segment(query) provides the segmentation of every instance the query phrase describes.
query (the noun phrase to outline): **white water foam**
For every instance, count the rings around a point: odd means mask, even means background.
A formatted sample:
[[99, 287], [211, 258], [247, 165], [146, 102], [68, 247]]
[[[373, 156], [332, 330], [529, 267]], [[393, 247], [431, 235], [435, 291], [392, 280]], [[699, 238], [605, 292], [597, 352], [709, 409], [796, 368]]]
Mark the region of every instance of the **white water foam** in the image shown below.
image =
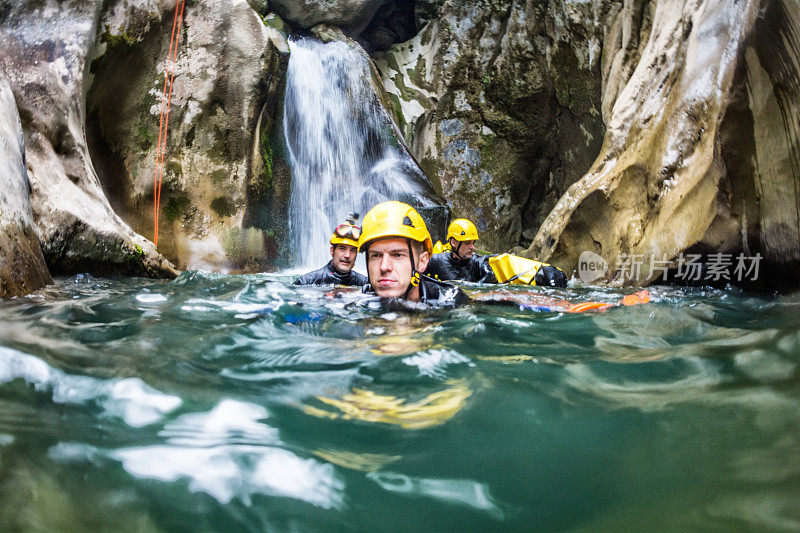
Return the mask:
[[421, 375], [437, 379], [443, 379], [447, 377], [447, 366], [467, 363], [470, 367], [474, 365], [469, 358], [453, 350], [445, 349], [431, 349], [409, 357], [404, 358], [403, 361], [406, 365], [417, 367]]
[[181, 405], [182, 400], [178, 397], [165, 394], [151, 387], [138, 378], [131, 378], [103, 380], [86, 376], [75, 376], [53, 368], [38, 358], [9, 348], [0, 347], [0, 384], [20, 378], [40, 391], [52, 390], [52, 398], [55, 403], [82, 404], [93, 402], [110, 414], [121, 419], [130, 427], [141, 427], [154, 423]]
[[249, 506], [253, 495], [259, 494], [295, 498], [325, 509], [338, 508], [342, 505], [343, 482], [336, 477], [333, 465], [312, 459], [303, 459], [290, 451], [280, 448], [279, 431], [263, 422], [270, 415], [264, 407], [250, 403], [225, 399], [210, 411], [184, 414], [166, 426], [158, 435], [168, 438], [164, 444], [108, 450], [80, 443], [60, 443], [49, 450], [48, 455], [55, 460], [97, 462], [104, 458], [119, 461], [127, 472], [135, 477], [170, 482], [188, 479], [190, 491], [206, 493], [223, 504], [238, 499]]

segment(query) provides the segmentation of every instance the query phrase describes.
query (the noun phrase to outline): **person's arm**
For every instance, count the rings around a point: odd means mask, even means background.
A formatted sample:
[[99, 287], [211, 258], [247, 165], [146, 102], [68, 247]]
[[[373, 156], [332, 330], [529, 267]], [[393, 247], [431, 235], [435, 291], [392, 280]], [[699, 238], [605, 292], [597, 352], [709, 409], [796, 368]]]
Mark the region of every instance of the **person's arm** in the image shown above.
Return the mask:
[[489, 263], [489, 258], [498, 255], [494, 254], [492, 255], [473, 255], [470, 266], [471, 274], [471, 281], [482, 283], [490, 283], [494, 284], [498, 283], [497, 279]]
[[565, 288], [567, 285], [567, 279], [565, 273], [558, 268], [548, 264], [544, 264], [538, 270], [534, 278], [535, 285], [540, 286]]

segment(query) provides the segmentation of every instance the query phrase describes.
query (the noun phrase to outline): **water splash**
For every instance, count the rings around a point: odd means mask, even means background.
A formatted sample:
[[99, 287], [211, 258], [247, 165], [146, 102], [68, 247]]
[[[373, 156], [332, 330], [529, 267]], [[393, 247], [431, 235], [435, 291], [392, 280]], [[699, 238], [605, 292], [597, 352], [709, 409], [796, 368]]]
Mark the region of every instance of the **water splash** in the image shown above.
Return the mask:
[[294, 38], [290, 41], [291, 53], [287, 76], [284, 117], [284, 131], [292, 172], [292, 187], [289, 209], [289, 220], [292, 248], [296, 264], [315, 269], [328, 261], [329, 236], [336, 225], [343, 222], [350, 212], [364, 213], [377, 203], [388, 200], [399, 200], [419, 206], [430, 207], [436, 205], [427, 179], [403, 147], [391, 120], [383, 109], [370, 82], [371, 74], [367, 59], [344, 42], [323, 43], [307, 38]]

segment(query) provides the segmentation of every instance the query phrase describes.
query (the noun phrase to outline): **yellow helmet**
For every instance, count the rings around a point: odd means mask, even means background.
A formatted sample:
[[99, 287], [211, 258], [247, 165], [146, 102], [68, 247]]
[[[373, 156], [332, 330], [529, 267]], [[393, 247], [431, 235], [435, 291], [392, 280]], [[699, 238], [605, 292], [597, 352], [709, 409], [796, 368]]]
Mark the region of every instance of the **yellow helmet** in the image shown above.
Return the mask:
[[423, 244], [425, 251], [431, 254], [433, 245], [432, 240], [423, 219], [414, 208], [407, 204], [396, 201], [387, 201], [374, 206], [364, 217], [361, 235], [358, 244], [359, 252], [366, 251], [369, 243], [377, 239], [387, 237], [395, 237], [406, 238]]
[[452, 221], [448, 227], [447, 238], [448, 243], [451, 238], [452, 238], [459, 242], [477, 240], [479, 239], [477, 228], [472, 222], [466, 219], [461, 218]]

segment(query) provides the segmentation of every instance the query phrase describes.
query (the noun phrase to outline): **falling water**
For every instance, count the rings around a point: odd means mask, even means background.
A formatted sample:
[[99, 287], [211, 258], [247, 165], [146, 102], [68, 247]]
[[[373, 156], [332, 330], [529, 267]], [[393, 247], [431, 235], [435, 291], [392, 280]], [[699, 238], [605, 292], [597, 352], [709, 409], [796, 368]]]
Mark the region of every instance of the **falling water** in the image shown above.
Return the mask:
[[370, 82], [371, 76], [369, 64], [364, 56], [343, 42], [322, 43], [311, 39], [293, 38], [290, 43], [291, 53], [287, 76], [284, 116], [284, 130], [292, 171], [292, 187], [289, 210], [289, 220], [293, 252], [296, 266], [317, 268], [328, 260], [328, 241], [333, 228], [354, 211], [362, 215], [378, 202], [389, 200], [400, 200], [419, 206], [436, 205], [428, 180], [402, 146], [391, 121], [382, 107]]

